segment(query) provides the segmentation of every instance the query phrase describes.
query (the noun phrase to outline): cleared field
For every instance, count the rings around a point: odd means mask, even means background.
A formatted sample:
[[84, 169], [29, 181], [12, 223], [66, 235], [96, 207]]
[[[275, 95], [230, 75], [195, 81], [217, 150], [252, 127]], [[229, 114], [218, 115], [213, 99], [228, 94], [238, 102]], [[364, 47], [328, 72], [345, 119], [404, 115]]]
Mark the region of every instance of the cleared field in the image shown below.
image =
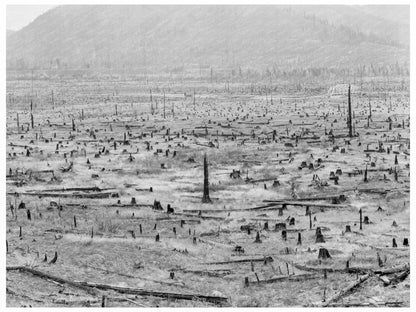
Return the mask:
[[[399, 78], [390, 80], [388, 86], [375, 78], [361, 86], [351, 86], [352, 138], [348, 132], [348, 87], [338, 95], [330, 95], [326, 84], [319, 92], [272, 89], [259, 85], [236, 83], [220, 84], [201, 82], [147, 84], [143, 81], [65, 80], [34, 80], [35, 100], [30, 109], [30, 80], [7, 81], [7, 296], [7, 306], [102, 306], [177, 306], [410, 306], [409, 198], [410, 184], [409, 93]], [[207, 161], [210, 203], [203, 203], [205, 154]]]

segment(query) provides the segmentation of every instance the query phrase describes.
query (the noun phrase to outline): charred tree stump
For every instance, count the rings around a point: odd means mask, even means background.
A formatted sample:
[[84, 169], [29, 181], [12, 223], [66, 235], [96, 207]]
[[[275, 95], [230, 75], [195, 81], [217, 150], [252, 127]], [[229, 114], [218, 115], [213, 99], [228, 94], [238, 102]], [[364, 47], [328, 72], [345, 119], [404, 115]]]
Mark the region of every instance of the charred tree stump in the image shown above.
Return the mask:
[[316, 230], [316, 243], [325, 243], [325, 241], [320, 227], [319, 226]]
[[298, 236], [297, 246], [298, 245], [302, 245], [301, 233], [299, 231]]
[[351, 226], [350, 225], [346, 225], [345, 233], [346, 231], [346, 233], [351, 232]]
[[364, 172], [364, 182], [367, 183], [368, 181], [368, 176], [367, 165], [366, 168]]
[[309, 210], [309, 219], [310, 229], [312, 229], [312, 220], [311, 213]]
[[26, 213], [27, 211], [27, 218], [30, 222], [31, 220], [31, 213], [29, 209], [27, 209]]
[[160, 236], [158, 233], [155, 238], [155, 241], [158, 242], [160, 241]]
[[319, 250], [318, 259], [323, 259], [323, 260], [331, 258], [331, 257], [327, 249], [323, 248], [320, 248]]
[[58, 256], [58, 254], [56, 250], [55, 253], [54, 257], [49, 263], [49, 264], [53, 264], [56, 263]]
[[212, 202], [209, 196], [209, 189], [208, 170], [208, 166], [206, 154], [204, 156], [204, 185], [202, 202], [205, 203], [210, 203]]
[[257, 232], [255, 240], [255, 243], [260, 243], [263, 241], [261, 241], [259, 232]]
[[287, 239], [287, 231], [286, 230], [282, 230], [281, 235], [282, 233], [282, 238], [285, 242]]
[[397, 248], [397, 245], [396, 240], [394, 237], [392, 241], [392, 246], [393, 248]]
[[408, 247], [409, 245], [408, 238], [404, 238], [403, 242], [403, 246]]
[[105, 295], [102, 295], [101, 306], [102, 307], [106, 307], [106, 305], [107, 299]]

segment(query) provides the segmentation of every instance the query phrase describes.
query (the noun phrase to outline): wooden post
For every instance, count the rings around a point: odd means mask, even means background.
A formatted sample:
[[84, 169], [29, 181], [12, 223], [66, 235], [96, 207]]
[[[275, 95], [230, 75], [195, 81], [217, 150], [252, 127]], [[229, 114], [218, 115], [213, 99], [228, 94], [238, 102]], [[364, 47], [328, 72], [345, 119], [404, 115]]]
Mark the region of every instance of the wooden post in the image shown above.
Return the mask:
[[74, 228], [78, 227], [77, 226], [76, 216], [74, 214], [73, 220], [74, 218]]
[[34, 126], [34, 118], [32, 113], [30, 114], [31, 118], [31, 127], [33, 130]]
[[19, 116], [18, 112], [17, 114], [16, 112], [17, 120], [17, 125], [18, 133], [20, 133], [19, 117]]
[[362, 230], [362, 209], [359, 210], [360, 216], [360, 230]]
[[208, 171], [208, 167], [206, 153], [204, 156], [204, 185], [202, 202], [205, 203], [210, 203], [212, 202], [209, 196], [209, 188]]

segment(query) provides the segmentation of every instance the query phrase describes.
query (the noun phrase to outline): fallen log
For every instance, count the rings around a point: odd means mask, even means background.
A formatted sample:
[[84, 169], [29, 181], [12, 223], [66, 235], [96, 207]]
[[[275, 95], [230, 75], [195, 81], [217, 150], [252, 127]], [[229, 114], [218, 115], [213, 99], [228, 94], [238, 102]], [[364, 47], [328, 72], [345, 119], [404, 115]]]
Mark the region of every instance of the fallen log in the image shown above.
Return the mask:
[[[351, 207], [347, 205], [335, 204], [324, 204], [326, 203], [318, 204], [313, 202], [309, 202], [305, 201], [306, 202], [298, 201], [275, 201], [277, 202], [272, 202], [276, 205], [283, 205], [302, 206], [318, 207], [327, 208], [347, 208]], [[264, 207], [271, 207], [271, 205], [267, 206]]]
[[386, 280], [388, 282], [383, 285], [386, 286], [393, 284], [393, 285], [398, 283], [404, 280], [410, 273], [410, 268], [399, 273], [394, 275], [392, 278]]
[[293, 263], [292, 266], [300, 270], [305, 271], [314, 272], [318, 272], [325, 273], [323, 272], [332, 273], [359, 273], [364, 274], [372, 271], [370, 270], [372, 269], [358, 268], [352, 268], [354, 267], [348, 268], [341, 268], [343, 269], [336, 268], [332, 268], [312, 267], [304, 266], [299, 264]]
[[326, 307], [380, 307], [384, 306], [389, 307], [398, 307], [403, 306], [403, 302], [401, 301], [393, 301], [391, 302], [387, 302], [367, 303], [356, 302], [340, 303], [332, 303]]
[[319, 306], [326, 307], [330, 305], [331, 303], [336, 301], [347, 294], [347, 293], [351, 291], [358, 286], [368, 279], [371, 275], [372, 274], [366, 274], [362, 276], [358, 279], [358, 280], [352, 283], [343, 289], [338, 293], [329, 298], [324, 302], [319, 305]]
[[396, 267], [383, 269], [373, 271], [375, 272], [373, 273], [380, 275], [384, 275], [396, 273], [401, 272], [405, 270], [410, 269], [410, 268], [409, 264], [405, 264]]
[[197, 300], [209, 302], [217, 304], [226, 303], [229, 299], [225, 297], [215, 296], [209, 296], [197, 294], [191, 294], [173, 293], [157, 291], [152, 291], [148, 290], [123, 287], [109, 285], [90, 282], [76, 282], [84, 286], [95, 288], [103, 290], [112, 290], [116, 291], [120, 293], [137, 295], [144, 296], [150, 296], [164, 298], [168, 299], [185, 300]]
[[234, 263], [238, 263], [255, 262], [261, 262], [268, 261], [272, 262], [273, 260], [273, 258], [269, 256], [264, 256], [266, 257], [258, 258], [252, 258], [233, 260], [226, 261], [212, 262], [207, 262], [202, 264], [209, 265], [228, 264]]
[[61, 278], [26, 267], [20, 266], [14, 267], [6, 267], [7, 271], [17, 270], [30, 273], [39, 277], [49, 279], [62, 284], [67, 284], [71, 286], [79, 288], [84, 290], [91, 294], [98, 295], [97, 291], [93, 289], [108, 290], [112, 290], [116, 291], [120, 293], [137, 295], [144, 296], [149, 296], [172, 299], [181, 300], [198, 300], [210, 302], [217, 304], [224, 303], [228, 302], [228, 298], [224, 297], [216, 296], [209, 296], [197, 294], [190, 294], [174, 293], [155, 291], [115, 286], [90, 282], [71, 281], [66, 279]]
[[[96, 193], [83, 193], [85, 194], [79, 193], [74, 193], [70, 194], [66, 193], [30, 193], [24, 192], [26, 193], [21, 193], [19, 194], [27, 196], [48, 197], [58, 197], [67, 198], [71, 197], [80, 198], [86, 198], [95, 199], [108, 198], [117, 193], [112, 192]], [[14, 195], [14, 193], [8, 193], [8, 195]]]
[[313, 274], [300, 274], [298, 275], [291, 275], [281, 276], [265, 280], [257, 280], [249, 281], [249, 285], [256, 284], [266, 284], [285, 281], [302, 281], [310, 279], [319, 278], [321, 277], [321, 275]]
[[204, 219], [208, 219], [221, 220], [225, 220], [225, 218], [224, 217], [210, 216], [197, 215], [185, 213], [179, 213], [175, 212], [170, 214], [184, 216], [188, 217], [192, 217]]
[[41, 278], [48, 279], [52, 281], [57, 282], [61, 284], [67, 284], [73, 287], [81, 289], [94, 296], [98, 295], [98, 292], [95, 290], [78, 283], [78, 282], [71, 281], [63, 278], [54, 276], [50, 274], [46, 273], [23, 266], [13, 266], [9, 267], [6, 267], [6, 271], [18, 271], [26, 273], [30, 273]]

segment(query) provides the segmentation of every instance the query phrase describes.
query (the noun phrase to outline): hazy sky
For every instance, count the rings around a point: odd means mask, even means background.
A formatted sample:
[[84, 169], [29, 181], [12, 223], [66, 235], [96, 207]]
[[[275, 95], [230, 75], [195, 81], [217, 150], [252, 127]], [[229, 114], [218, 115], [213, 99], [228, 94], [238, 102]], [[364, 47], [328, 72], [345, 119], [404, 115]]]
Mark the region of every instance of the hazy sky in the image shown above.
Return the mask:
[[30, 23], [40, 15], [50, 9], [57, 5], [6, 5], [6, 28], [12, 30], [19, 30]]

